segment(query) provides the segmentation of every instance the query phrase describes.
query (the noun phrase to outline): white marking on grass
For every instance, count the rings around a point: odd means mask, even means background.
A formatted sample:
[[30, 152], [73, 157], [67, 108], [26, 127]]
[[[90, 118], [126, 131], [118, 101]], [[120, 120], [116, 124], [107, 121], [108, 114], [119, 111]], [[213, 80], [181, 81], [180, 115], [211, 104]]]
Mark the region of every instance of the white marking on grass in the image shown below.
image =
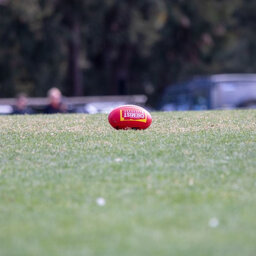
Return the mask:
[[98, 199], [97, 197], [96, 203], [100, 206], [104, 206], [106, 203], [105, 199], [101, 197], [99, 197]]
[[115, 161], [116, 162], [122, 162], [124, 160], [120, 158], [116, 158]]
[[219, 220], [215, 217], [214, 217], [210, 219], [208, 225], [210, 226], [208, 227], [215, 228], [219, 226]]
[[239, 185], [237, 184], [233, 184], [232, 187], [234, 190], [239, 190]]
[[188, 184], [189, 186], [193, 186], [194, 184], [194, 179], [192, 178], [190, 178]]

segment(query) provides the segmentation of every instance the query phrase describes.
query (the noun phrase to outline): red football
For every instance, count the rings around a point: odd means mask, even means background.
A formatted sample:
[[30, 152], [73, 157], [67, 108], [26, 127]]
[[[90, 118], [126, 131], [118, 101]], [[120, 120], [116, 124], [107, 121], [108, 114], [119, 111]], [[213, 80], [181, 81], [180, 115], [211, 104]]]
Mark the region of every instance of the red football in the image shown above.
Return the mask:
[[148, 128], [151, 124], [152, 122], [152, 118], [148, 111], [147, 111], [141, 107], [133, 105], [123, 105], [112, 110], [108, 117], [109, 122], [113, 128], [118, 129], [144, 129]]

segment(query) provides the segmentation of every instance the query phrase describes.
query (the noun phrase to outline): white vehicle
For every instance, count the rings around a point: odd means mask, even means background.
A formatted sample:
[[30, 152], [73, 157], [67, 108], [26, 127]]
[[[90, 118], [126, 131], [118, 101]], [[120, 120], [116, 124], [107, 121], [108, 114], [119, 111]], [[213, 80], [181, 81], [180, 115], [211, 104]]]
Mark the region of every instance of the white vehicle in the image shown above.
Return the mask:
[[218, 75], [214, 75], [203, 77], [197, 77], [187, 82], [167, 87], [163, 95], [160, 105], [160, 109], [164, 111], [179, 110], [193, 110], [216, 109], [252, 108], [256, 108], [256, 74], [222, 74]]

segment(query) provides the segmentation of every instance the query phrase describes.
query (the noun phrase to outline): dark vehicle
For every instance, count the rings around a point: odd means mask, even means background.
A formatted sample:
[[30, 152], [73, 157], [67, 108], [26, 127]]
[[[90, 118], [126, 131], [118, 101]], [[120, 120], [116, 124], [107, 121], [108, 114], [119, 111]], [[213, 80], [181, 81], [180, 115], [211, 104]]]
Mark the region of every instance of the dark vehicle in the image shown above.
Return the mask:
[[218, 109], [250, 108], [256, 108], [256, 74], [221, 74], [217, 75], [213, 75], [204, 77], [196, 77], [188, 82], [182, 83], [167, 87], [162, 97], [159, 108], [164, 111], [181, 110], [195, 110]]

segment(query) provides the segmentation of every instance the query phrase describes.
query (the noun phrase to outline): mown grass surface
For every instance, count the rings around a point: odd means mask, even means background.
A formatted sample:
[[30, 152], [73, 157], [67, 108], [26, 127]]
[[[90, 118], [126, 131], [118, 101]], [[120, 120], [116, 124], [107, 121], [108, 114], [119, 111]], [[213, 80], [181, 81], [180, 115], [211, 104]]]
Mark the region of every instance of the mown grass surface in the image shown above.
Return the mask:
[[[256, 255], [256, 111], [243, 111], [189, 112], [167, 113], [153, 113], [153, 122], [151, 127], [145, 131], [116, 131], [108, 124], [106, 115], [5, 116], [0, 117], [0, 256], [6, 256], [56, 256], [84, 256], [105, 255], [109, 256], [138, 255], [182, 255], [209, 256], [216, 255], [235, 256]], [[99, 206], [96, 201], [100, 196], [106, 200], [105, 206]], [[213, 228], [208, 222], [215, 217], [218, 222]]]

